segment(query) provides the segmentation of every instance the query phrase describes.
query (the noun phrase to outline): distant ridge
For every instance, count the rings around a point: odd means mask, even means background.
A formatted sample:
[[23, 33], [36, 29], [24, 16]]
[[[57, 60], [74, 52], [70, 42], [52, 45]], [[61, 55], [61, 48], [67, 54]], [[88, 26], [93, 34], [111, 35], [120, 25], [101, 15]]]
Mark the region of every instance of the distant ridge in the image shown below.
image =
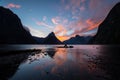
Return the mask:
[[66, 44], [87, 44], [92, 37], [93, 36], [82, 36], [76, 35], [75, 37], [71, 37], [70, 39], [64, 41], [63, 43]]

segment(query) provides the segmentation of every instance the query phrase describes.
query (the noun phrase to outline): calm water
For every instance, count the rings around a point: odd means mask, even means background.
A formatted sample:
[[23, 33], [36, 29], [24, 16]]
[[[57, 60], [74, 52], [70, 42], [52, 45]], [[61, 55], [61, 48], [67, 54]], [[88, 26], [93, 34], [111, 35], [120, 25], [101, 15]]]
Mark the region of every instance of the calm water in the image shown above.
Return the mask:
[[[11, 46], [7, 45], [9, 46], [1, 46], [1, 48], [0, 48], [2, 56], [0, 56], [0, 80], [118, 80], [120, 79], [119, 75], [120, 73], [119, 69], [120, 65], [119, 59], [120, 59], [119, 51], [120, 47], [118, 46], [109, 46], [89, 45], [75, 45], [74, 48], [57, 48], [56, 46], [34, 45], [20, 45], [22, 46], [15, 45]], [[13, 50], [25, 50], [28, 49], [40, 49], [40, 51], [24, 52], [10, 52]], [[7, 53], [7, 54], [4, 53], [8, 52]]]

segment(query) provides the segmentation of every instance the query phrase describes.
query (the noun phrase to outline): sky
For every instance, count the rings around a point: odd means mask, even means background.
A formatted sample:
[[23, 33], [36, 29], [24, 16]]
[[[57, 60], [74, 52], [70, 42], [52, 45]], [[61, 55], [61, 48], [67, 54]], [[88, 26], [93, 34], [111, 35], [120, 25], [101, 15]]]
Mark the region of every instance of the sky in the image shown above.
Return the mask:
[[16, 14], [18, 15], [21, 20], [22, 24], [29, 29], [30, 33], [34, 36], [41, 37], [46, 37], [49, 33], [54, 32], [58, 39], [62, 41], [63, 41], [75, 36], [75, 35], [86, 36], [91, 36], [95, 35], [98, 29], [99, 24], [103, 21], [109, 12], [116, 3], [120, 2], [119, 0], [0, 0], [0, 6], [3, 6], [10, 9], [11, 10]]

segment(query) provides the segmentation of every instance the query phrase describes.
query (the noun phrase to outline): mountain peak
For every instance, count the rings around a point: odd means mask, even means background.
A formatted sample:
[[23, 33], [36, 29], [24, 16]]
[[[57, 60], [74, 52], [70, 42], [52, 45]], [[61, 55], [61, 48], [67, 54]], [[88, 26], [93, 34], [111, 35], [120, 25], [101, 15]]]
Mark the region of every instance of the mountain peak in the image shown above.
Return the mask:
[[55, 36], [55, 34], [56, 33], [52, 32], [47, 36]]
[[62, 42], [61, 41], [56, 38], [58, 37], [56, 37], [54, 32], [52, 32], [45, 38], [44, 43], [45, 44], [62, 44]]
[[81, 37], [78, 35], [74, 36], [77, 37]]

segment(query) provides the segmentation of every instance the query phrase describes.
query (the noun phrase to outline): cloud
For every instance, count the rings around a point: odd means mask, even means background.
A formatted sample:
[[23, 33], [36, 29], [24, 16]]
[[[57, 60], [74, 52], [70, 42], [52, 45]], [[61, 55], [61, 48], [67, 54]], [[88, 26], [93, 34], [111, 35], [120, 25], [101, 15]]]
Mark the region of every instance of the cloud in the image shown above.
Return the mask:
[[79, 9], [82, 11], [86, 10], [85, 9], [84, 5], [83, 7], [82, 5]]
[[21, 5], [16, 4], [12, 3], [10, 3], [5, 7], [10, 8], [17, 8], [15, 9], [21, 8]]
[[56, 35], [63, 36], [67, 34], [67, 31], [63, 25], [57, 25], [54, 29], [54, 31]]
[[56, 36], [60, 41], [64, 41], [69, 39], [71, 37], [69, 36]]
[[88, 30], [86, 31], [91, 30], [97, 28], [101, 23], [103, 21], [97, 21], [97, 22], [90, 19], [89, 19], [85, 21], [87, 22], [86, 23], [88, 27], [86, 30]]
[[66, 10], [69, 10], [70, 8], [69, 4], [68, 6], [67, 4], [65, 7]]
[[55, 25], [54, 30], [53, 30], [59, 40], [63, 41], [69, 39], [71, 37], [67, 35], [67, 31], [68, 33], [67, 28], [64, 27], [68, 24], [68, 21], [69, 23], [68, 19], [64, 18], [60, 16], [57, 16], [51, 19], [51, 20], [54, 25]]
[[71, 0], [67, 1], [69, 0], [65, 0], [63, 1], [62, 1], [64, 9], [66, 10], [70, 10], [72, 13], [73, 14], [77, 13], [77, 11], [78, 13], [80, 9], [82, 11], [85, 10], [85, 8], [83, 4], [84, 4], [86, 0]]
[[70, 38], [69, 34], [68, 36], [67, 33], [68, 32], [67, 29], [62, 25], [61, 24], [57, 25], [54, 29], [54, 33], [55, 33], [57, 38], [61, 41], [62, 41], [66, 40]]
[[[69, 22], [67, 19], [63, 20], [62, 19], [60, 16], [59, 19], [61, 22], [62, 20], [61, 24], [57, 24], [55, 28], [54, 27], [54, 31], [58, 39], [62, 41], [69, 39], [69, 38], [74, 36], [77, 35], [81, 35], [82, 36], [87, 35], [91, 35], [95, 34], [95, 32], [93, 33], [87, 34], [88, 32], [92, 30], [97, 28], [102, 21], [97, 20], [93, 18], [94, 19], [90, 18], [86, 19], [85, 20], [81, 19], [78, 18], [78, 20], [72, 21]], [[68, 25], [64, 25], [67, 23], [68, 23]]]
[[31, 32], [32, 36], [41, 37], [45, 37], [45, 35], [42, 31], [35, 29], [32, 27], [28, 27], [30, 31], [30, 34]]
[[23, 27], [26, 31], [30, 32], [30, 29], [28, 27], [24, 26]]
[[61, 24], [68, 24], [68, 19], [65, 18], [60, 16], [57, 16], [51, 19], [52, 23], [56, 25]]
[[58, 24], [57, 20], [54, 18], [51, 19], [51, 20], [53, 24], [56, 24], [54, 25]]
[[[72, 22], [70, 25], [69, 29], [71, 30], [72, 28], [73, 32], [74, 33], [69, 34], [72, 36], [79, 35], [83, 36], [83, 34], [87, 32], [95, 29], [98, 28], [98, 27], [101, 23], [103, 21], [99, 21], [98, 19], [98, 21], [91, 18], [84, 20], [79, 20], [75, 22]], [[92, 34], [87, 34], [90, 35]]]
[[[94, 9], [98, 8], [98, 6], [100, 6], [100, 4], [103, 2], [103, 0], [90, 0], [90, 2], [89, 2], [89, 8], [93, 10]], [[104, 1], [105, 1], [105, 0]]]
[[[46, 23], [44, 22], [46, 21], [41, 21], [38, 20], [34, 18], [32, 19], [35, 23], [35, 24], [39, 26], [43, 26], [51, 30], [52, 28], [53, 30], [53, 26], [51, 26]], [[45, 18], [47, 17], [43, 17], [43, 18], [43, 20], [46, 20], [44, 18]]]
[[[118, 0], [113, 2], [113, 3], [107, 0], [106, 1], [104, 0], [88, 0], [90, 1], [86, 0], [64, 0], [63, 2], [62, 0], [63, 6], [61, 10], [61, 12], [63, 12], [65, 13], [60, 15], [64, 17], [65, 14], [66, 16], [66, 13], [70, 13], [70, 17], [68, 17], [68, 19], [67, 24], [61, 23], [63, 26], [67, 26], [66, 27], [67, 34], [71, 29], [72, 31], [72, 33], [68, 34], [72, 36], [73, 36], [77, 34], [78, 35], [84, 35], [86, 33], [91, 33], [87, 35], [95, 34], [98, 31], [94, 30], [97, 29], [102, 22], [105, 18], [110, 10], [115, 4]], [[92, 31], [93, 29], [93, 33], [88, 32], [91, 31]], [[63, 21], [62, 19], [59, 21]]]
[[50, 29], [52, 29], [52, 26], [49, 25], [44, 22], [40, 21], [36, 21], [36, 24], [39, 26], [44, 26]]
[[43, 16], [43, 21], [46, 21], [47, 19], [47, 17], [45, 16]]
[[51, 21], [53, 26], [49, 25], [50, 24], [46, 22], [47, 17], [45, 15], [42, 19], [42, 21], [36, 20], [35, 22], [37, 25], [45, 27], [54, 31], [58, 39], [60, 39], [62, 41], [70, 38], [71, 37], [75, 36], [76, 35], [94, 35], [96, 32], [96, 30], [101, 22], [102, 22], [111, 8], [112, 8], [111, 3], [107, 2], [109, 0], [100, 0], [102, 1], [98, 0], [61, 0], [62, 2], [62, 6], [60, 6], [60, 11], [58, 15], [51, 18], [50, 21]]
[[94, 36], [98, 30], [98, 28], [94, 28], [96, 29], [89, 30], [89, 31], [82, 34], [84, 36], [89, 36], [87, 35], [91, 36]]

